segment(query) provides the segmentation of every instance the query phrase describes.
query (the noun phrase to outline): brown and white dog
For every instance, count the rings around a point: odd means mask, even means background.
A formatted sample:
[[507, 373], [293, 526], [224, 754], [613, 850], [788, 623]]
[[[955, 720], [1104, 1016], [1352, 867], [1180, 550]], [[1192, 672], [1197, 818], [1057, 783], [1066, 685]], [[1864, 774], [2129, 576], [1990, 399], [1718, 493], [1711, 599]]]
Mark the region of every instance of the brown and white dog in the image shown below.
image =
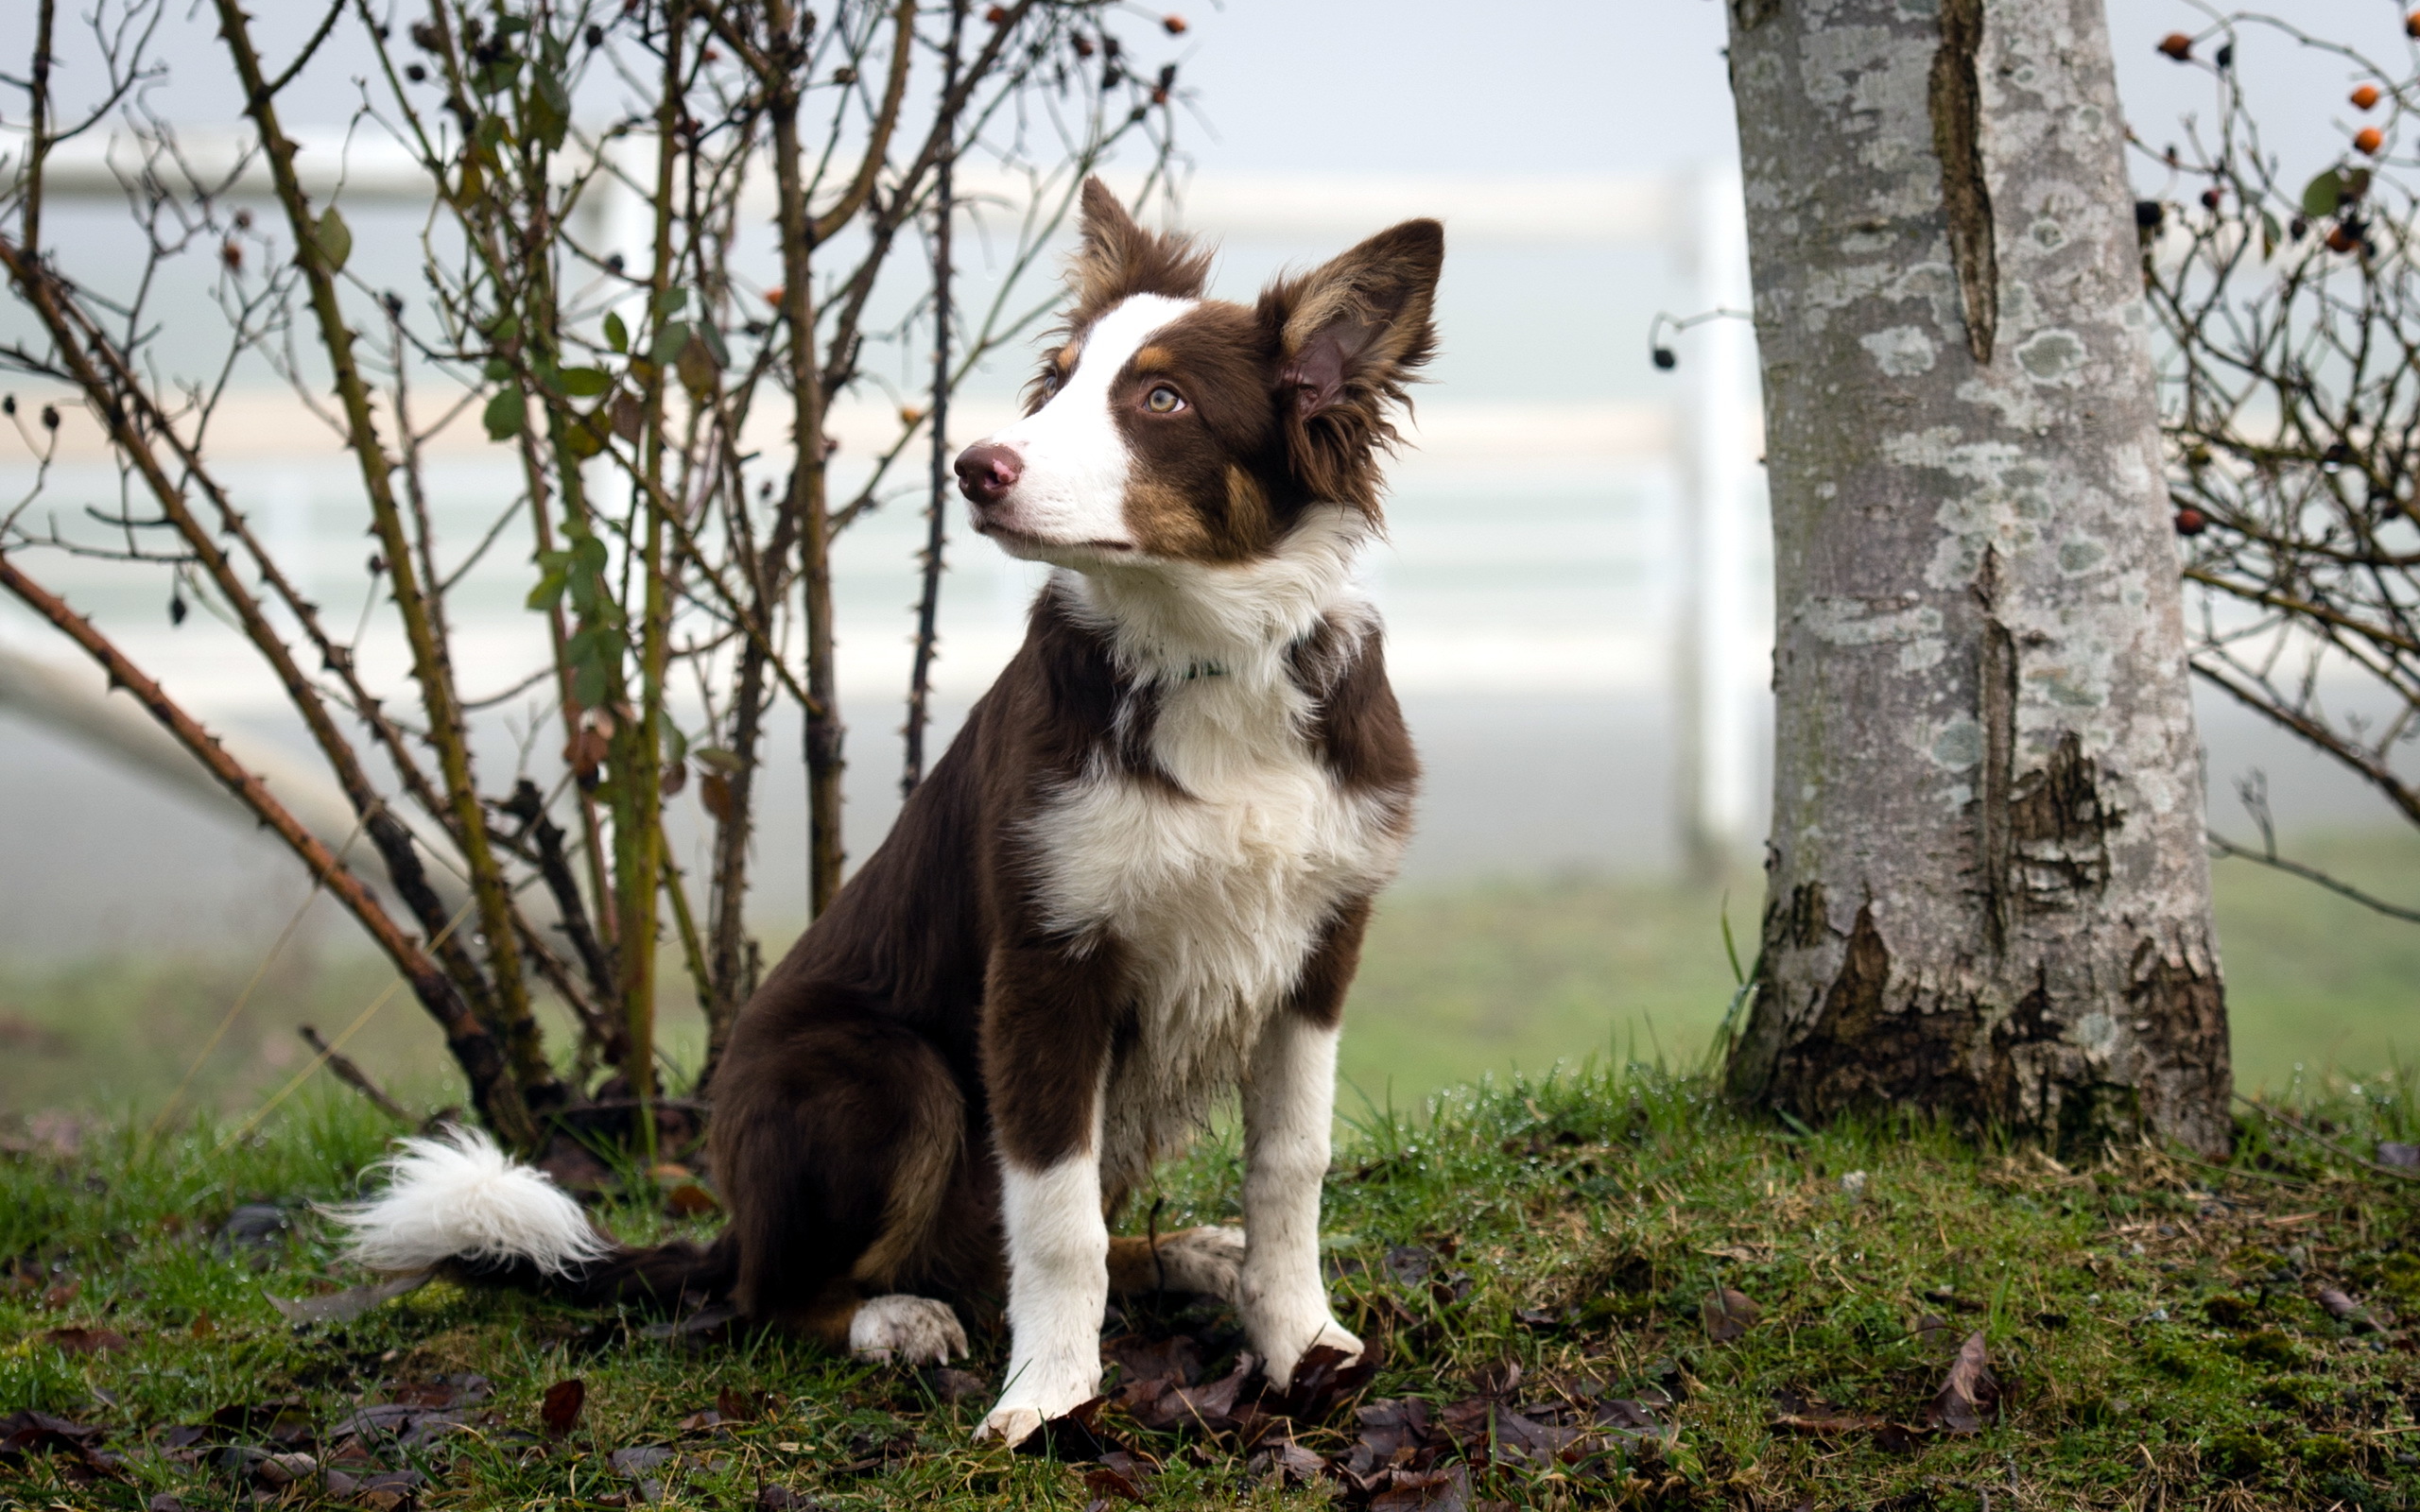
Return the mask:
[[[380, 1198], [348, 1213], [358, 1256], [384, 1269], [464, 1263], [584, 1296], [726, 1297], [750, 1316], [804, 1327], [866, 1356], [944, 1360], [966, 1348], [953, 1301], [1006, 1293], [1012, 1350], [1003, 1392], [979, 1433], [1014, 1440], [1097, 1393], [1107, 1294], [1160, 1284], [1229, 1297], [1279, 1386], [1310, 1347], [1362, 1348], [1331, 1314], [1317, 1255], [1340, 1017], [1374, 894], [1392, 876], [1406, 841], [1418, 769], [1384, 671], [1377, 617], [1353, 581], [1357, 554], [1380, 529], [1380, 465], [1406, 384], [1429, 355], [1443, 229], [1422, 219], [1382, 232], [1311, 273], [1277, 280], [1250, 306], [1204, 298], [1208, 257], [1184, 238], [1141, 230], [1098, 180], [1085, 184], [1071, 311], [1018, 420], [957, 460], [977, 528], [1014, 556], [1054, 564], [1021, 648], [873, 854], [745, 1007], [713, 1088], [712, 1162], [731, 1223], [713, 1245], [619, 1249], [599, 1237], [562, 1194], [473, 1134], [409, 1143]], [[1113, 1240], [1108, 1217], [1239, 1088], [1245, 1131], [1244, 1227]]]

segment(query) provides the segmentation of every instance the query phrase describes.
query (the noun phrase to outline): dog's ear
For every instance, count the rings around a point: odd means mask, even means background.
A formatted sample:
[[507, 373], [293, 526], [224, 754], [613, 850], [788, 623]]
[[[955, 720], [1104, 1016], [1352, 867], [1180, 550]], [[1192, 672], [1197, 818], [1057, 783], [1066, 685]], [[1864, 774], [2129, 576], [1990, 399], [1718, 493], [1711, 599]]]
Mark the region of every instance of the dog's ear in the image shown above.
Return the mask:
[[1374, 451], [1397, 436], [1385, 412], [1391, 404], [1408, 404], [1405, 387], [1434, 353], [1433, 301], [1443, 253], [1443, 228], [1435, 220], [1418, 219], [1384, 231], [1306, 275], [1273, 283], [1261, 298], [1260, 318], [1276, 332], [1277, 385], [1298, 473], [1322, 497], [1376, 511]]
[[1096, 176], [1082, 184], [1080, 204], [1080, 241], [1069, 266], [1068, 283], [1076, 302], [1075, 321], [1087, 322], [1126, 298], [1144, 293], [1178, 299], [1200, 299], [1205, 287], [1210, 255], [1186, 235], [1152, 232], [1137, 225], [1110, 188]]

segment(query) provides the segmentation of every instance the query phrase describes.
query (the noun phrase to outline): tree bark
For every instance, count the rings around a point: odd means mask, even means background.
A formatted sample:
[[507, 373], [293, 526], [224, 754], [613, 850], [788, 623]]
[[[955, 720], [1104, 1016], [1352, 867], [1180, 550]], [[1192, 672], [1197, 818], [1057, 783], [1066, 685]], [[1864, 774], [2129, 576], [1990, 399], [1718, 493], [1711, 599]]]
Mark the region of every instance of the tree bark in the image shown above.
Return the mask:
[[2228, 1040], [2203, 843], [2203, 786], [2186, 676], [2177, 562], [2165, 507], [2146, 318], [2102, 0], [1730, 0], [1732, 53], [1766, 398], [1777, 601], [1775, 790], [1758, 992], [1728, 1066], [1732, 1092], [1812, 1121], [1864, 1105], [1915, 1106], [2070, 1147], [2146, 1131], [2208, 1153], [2230, 1145]]

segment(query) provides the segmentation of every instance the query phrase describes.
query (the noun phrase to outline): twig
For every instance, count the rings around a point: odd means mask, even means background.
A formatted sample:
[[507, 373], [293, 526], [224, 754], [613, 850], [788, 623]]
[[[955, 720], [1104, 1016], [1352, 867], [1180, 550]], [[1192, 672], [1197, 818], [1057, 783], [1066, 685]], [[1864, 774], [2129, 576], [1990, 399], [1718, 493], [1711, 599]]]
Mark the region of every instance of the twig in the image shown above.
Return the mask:
[[408, 1125], [418, 1123], [411, 1114], [374, 1083], [356, 1062], [325, 1042], [312, 1024], [300, 1025], [299, 1033], [329, 1071], [341, 1081], [355, 1089], [383, 1112], [397, 1122]]
[[2420, 923], [2420, 910], [2390, 902], [2318, 869], [2266, 850], [2238, 845], [2211, 830], [2206, 836], [2214, 851], [2222, 857], [2244, 859], [2306, 880], [2381, 914], [2409, 922]]

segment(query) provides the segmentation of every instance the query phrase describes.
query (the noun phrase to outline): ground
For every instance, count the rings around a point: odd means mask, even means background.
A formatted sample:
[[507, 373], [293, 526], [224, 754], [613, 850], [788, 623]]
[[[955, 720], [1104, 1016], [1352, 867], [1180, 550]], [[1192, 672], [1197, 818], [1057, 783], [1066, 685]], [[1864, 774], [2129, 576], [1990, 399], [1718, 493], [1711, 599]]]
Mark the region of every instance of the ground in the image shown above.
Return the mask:
[[[2420, 1106], [2395, 1078], [2306, 1090], [2294, 1127], [2247, 1107], [2238, 1158], [2223, 1169], [2142, 1147], [2064, 1162], [1907, 1121], [1811, 1131], [1738, 1117], [1677, 1069], [1628, 1066], [1464, 1087], [1413, 1110], [1361, 1115], [1342, 1142], [1327, 1193], [1328, 1246], [1340, 1316], [1385, 1350], [1375, 1376], [1253, 1408], [1231, 1315], [1215, 1307], [1137, 1309], [1109, 1330], [1124, 1371], [1088, 1434], [1063, 1429], [1052, 1455], [1024, 1457], [969, 1444], [1005, 1356], [998, 1333], [980, 1328], [963, 1376], [852, 1365], [798, 1343], [432, 1284], [344, 1323], [289, 1325], [268, 1302], [353, 1284], [312, 1205], [345, 1197], [393, 1129], [365, 1106], [314, 1092], [242, 1138], [217, 1121], [86, 1129], [45, 1122], [0, 1160], [0, 1411], [53, 1414], [1, 1422], [0, 1505], [145, 1508], [325, 1496], [324, 1457], [355, 1505], [502, 1508], [614, 1505], [1109, 1507], [1132, 1493], [1153, 1507], [1465, 1506], [1845, 1507], [2420, 1507], [2420, 1178], [2368, 1158], [2406, 1159]], [[1233, 1147], [1214, 1142], [1171, 1168], [1128, 1227], [1233, 1219], [1238, 1173]], [[670, 1217], [648, 1182], [604, 1216], [631, 1238], [713, 1224]]]

